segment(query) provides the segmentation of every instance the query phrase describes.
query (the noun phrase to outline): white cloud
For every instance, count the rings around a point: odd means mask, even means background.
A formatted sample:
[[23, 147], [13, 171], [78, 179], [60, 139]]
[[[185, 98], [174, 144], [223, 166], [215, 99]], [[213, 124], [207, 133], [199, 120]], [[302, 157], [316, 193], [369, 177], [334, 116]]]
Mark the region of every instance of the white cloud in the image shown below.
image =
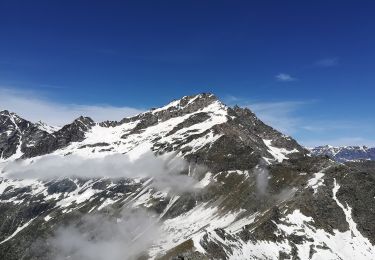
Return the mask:
[[[164, 189], [168, 188], [175, 192], [182, 192], [191, 190], [196, 182], [194, 179], [181, 173], [187, 169], [188, 165], [184, 159], [178, 157], [174, 157], [174, 154], [166, 154], [162, 156], [156, 157], [151, 151], [142, 155], [142, 156], [133, 162], [129, 156], [122, 154], [115, 154], [106, 156], [102, 158], [85, 158], [74, 155], [65, 156], [51, 155], [47, 155], [42, 157], [30, 164], [28, 161], [20, 161], [11, 162], [4, 168], [7, 178], [21, 178], [48, 180], [63, 177], [92, 178], [99, 178], [103, 177], [112, 178], [153, 178], [152, 185], [160, 189]], [[203, 170], [205, 168], [198, 168]]]
[[315, 63], [316, 66], [323, 67], [330, 67], [337, 66], [339, 62], [339, 59], [336, 57], [332, 57], [334, 58], [327, 58], [319, 60], [316, 62]]
[[288, 74], [284, 73], [279, 73], [279, 74], [275, 76], [277, 81], [286, 82], [296, 81], [297, 79]]
[[[311, 105], [313, 105], [317, 102], [313, 100], [301, 101], [293, 101], [259, 102], [251, 101], [236, 97], [230, 96], [225, 100], [231, 105], [237, 104], [240, 106], [247, 107], [252, 111], [265, 123], [271, 126], [281, 132], [290, 135], [303, 145], [310, 147], [329, 144], [334, 146], [359, 145], [375, 146], [375, 140], [370, 137], [374, 130], [374, 123], [369, 120], [363, 120], [359, 119], [347, 120], [337, 119], [336, 117], [323, 119], [312, 118], [302, 113]], [[356, 133], [356, 137], [350, 137], [352, 133]]]
[[[307, 131], [318, 133], [323, 133], [328, 131], [347, 130], [353, 131], [356, 130], [361, 127], [360, 124], [353, 124], [353, 122], [348, 121], [334, 120], [330, 119], [332, 120], [310, 120], [310, 123], [307, 119], [304, 125], [301, 125], [301, 129], [303, 129]], [[362, 124], [363, 128], [364, 124]]]
[[107, 120], [120, 120], [125, 117], [132, 116], [143, 111], [139, 109], [130, 107], [117, 107], [109, 105], [93, 105], [71, 104], [58, 103], [42, 97], [42, 96], [37, 93], [29, 91], [24, 91], [7, 88], [0, 88], [0, 110], [8, 110], [15, 113], [24, 118], [33, 122], [36, 122], [40, 120], [48, 124], [57, 126], [66, 124], [71, 122], [76, 118], [82, 115], [84, 116], [88, 116], [99, 122]]
[[[359, 136], [360, 135], [369, 136], [364, 132], [369, 131], [374, 127], [368, 122], [356, 122], [339, 120], [335, 118], [324, 120], [311, 119], [297, 112], [308, 105], [315, 103], [312, 101], [287, 101], [285, 102], [273, 102], [253, 103], [247, 105], [262, 121], [278, 130], [295, 138], [303, 145], [307, 147], [313, 147], [321, 145], [345, 146], [354, 145], [360, 145], [375, 146], [375, 140]], [[359, 135], [351, 138], [349, 134], [355, 132]]]
[[300, 107], [305, 105], [310, 102], [296, 101], [285, 101], [283, 102], [261, 102], [247, 103], [245, 106], [251, 110], [265, 123], [284, 133], [288, 134], [292, 134], [296, 132], [302, 120], [294, 114]]
[[226, 103], [231, 106], [238, 105], [242, 107], [246, 107], [256, 114], [257, 117], [265, 123], [282, 132], [289, 135], [294, 134], [298, 129], [304, 120], [295, 114], [300, 110], [305, 106], [315, 102], [311, 100], [309, 101], [254, 101], [248, 100], [234, 96], [230, 95], [225, 98]]
[[325, 137], [318, 139], [306, 140], [301, 142], [304, 146], [309, 147], [314, 147], [323, 145], [340, 146], [362, 146], [375, 147], [375, 140], [373, 139], [368, 139], [361, 137], [340, 137], [331, 139], [323, 138]]
[[60, 226], [54, 234], [54, 236], [50, 237], [46, 242], [33, 245], [37, 249], [45, 247], [45, 244], [52, 248], [53, 253], [51, 259], [57, 260], [70, 259], [95, 260], [100, 260], [105, 259], [109, 260], [130, 259], [139, 259], [156, 240], [160, 239], [164, 235], [157, 222], [156, 217], [149, 212], [139, 209], [124, 209], [116, 219], [103, 214], [87, 214], [79, 221], [79, 225], [71, 223], [67, 226]]

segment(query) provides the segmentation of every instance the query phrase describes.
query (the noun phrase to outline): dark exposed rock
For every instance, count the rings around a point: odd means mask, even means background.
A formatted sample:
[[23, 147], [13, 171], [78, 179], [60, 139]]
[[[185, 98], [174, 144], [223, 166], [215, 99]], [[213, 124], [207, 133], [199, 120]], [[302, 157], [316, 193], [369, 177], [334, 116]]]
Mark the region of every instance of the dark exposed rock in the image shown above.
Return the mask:
[[53, 135], [51, 134], [42, 139], [33, 146], [28, 149], [24, 151], [24, 158], [32, 157], [49, 153], [66, 146], [72, 142], [77, 142], [82, 141], [85, 137], [86, 132], [92, 128], [95, 124], [91, 118], [81, 116], [75, 120], [72, 123], [65, 126], [59, 130], [54, 133]]
[[49, 153], [66, 146], [72, 142], [77, 142], [83, 140], [86, 132], [95, 124], [91, 118], [81, 116], [68, 125], [53, 133], [49, 133], [41, 129], [35, 124], [21, 118], [15, 114], [5, 110], [0, 112], [0, 158], [8, 158], [17, 152], [17, 148], [23, 153], [22, 158], [28, 158]]
[[203, 122], [209, 118], [210, 118], [206, 113], [200, 112], [202, 113], [198, 113], [191, 116], [186, 120], [179, 124], [168, 133], [167, 136], [170, 135], [174, 134], [176, 132], [181, 129], [189, 127], [195, 124], [197, 124]]
[[92, 148], [93, 147], [98, 147], [109, 146], [109, 144], [104, 142], [99, 142], [101, 143], [89, 144], [83, 145], [77, 148], [80, 149], [86, 148], [88, 147]]
[[64, 179], [60, 181], [55, 181], [51, 183], [48, 187], [47, 192], [50, 194], [59, 193], [70, 192], [74, 191], [77, 187], [77, 186], [72, 180], [68, 179]]

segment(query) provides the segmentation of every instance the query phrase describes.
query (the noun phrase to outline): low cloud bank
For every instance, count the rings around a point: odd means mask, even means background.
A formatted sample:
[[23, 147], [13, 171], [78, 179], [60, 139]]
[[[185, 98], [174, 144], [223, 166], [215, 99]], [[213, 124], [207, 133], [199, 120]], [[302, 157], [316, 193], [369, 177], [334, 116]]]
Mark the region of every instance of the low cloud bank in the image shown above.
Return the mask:
[[106, 156], [102, 158], [85, 158], [74, 155], [63, 156], [51, 155], [44, 156], [31, 163], [28, 161], [17, 161], [9, 164], [4, 168], [7, 178], [26, 179], [34, 179], [47, 180], [66, 177], [79, 178], [100, 178], [104, 177], [111, 178], [153, 178], [153, 184], [156, 188], [163, 189], [168, 188], [174, 191], [182, 192], [191, 190], [196, 182], [194, 179], [182, 173], [186, 172], [188, 168], [187, 162], [184, 159], [171, 155], [156, 157], [152, 152], [148, 152], [139, 157], [137, 160], [131, 160], [127, 155], [121, 154], [115, 154]]
[[115, 218], [97, 214], [84, 216], [77, 224], [58, 228], [53, 237], [47, 240], [53, 251], [54, 260], [72, 259], [89, 260], [107, 260], [136, 259], [141, 256], [147, 255], [147, 250], [161, 235], [161, 231], [153, 216], [149, 213], [138, 209], [134, 211], [128, 210], [123, 210], [119, 217]]
[[[31, 247], [32, 254], [39, 255], [48, 252], [50, 259], [57, 260], [69, 259], [76, 260], [111, 260], [148, 259], [147, 252], [150, 247], [163, 236], [160, 226], [158, 215], [154, 215], [152, 211], [133, 207], [126, 207], [120, 213], [112, 212], [109, 216], [101, 212], [86, 214], [67, 225], [58, 227], [51, 237], [46, 240], [39, 239]], [[196, 165], [189, 167], [185, 160], [172, 154], [157, 157], [152, 152], [144, 154], [135, 160], [131, 160], [128, 155], [120, 154], [111, 155], [101, 158], [85, 158], [74, 155], [62, 156], [52, 155], [44, 156], [33, 161], [27, 160], [18, 161], [9, 163], [4, 169], [5, 178], [49, 180], [59, 178], [99, 178], [103, 177], [110, 178], [152, 178], [152, 185], [159, 189], [167, 189], [173, 193], [185, 192], [195, 190], [196, 181], [187, 175], [189, 170], [196, 174], [204, 169]]]

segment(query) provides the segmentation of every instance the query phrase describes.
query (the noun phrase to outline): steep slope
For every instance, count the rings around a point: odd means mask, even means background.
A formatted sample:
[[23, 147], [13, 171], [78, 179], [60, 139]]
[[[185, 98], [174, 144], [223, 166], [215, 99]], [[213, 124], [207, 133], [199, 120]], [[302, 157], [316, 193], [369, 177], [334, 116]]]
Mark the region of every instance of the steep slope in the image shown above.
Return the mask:
[[328, 156], [339, 162], [355, 161], [362, 160], [375, 160], [375, 148], [371, 148], [364, 146], [353, 146], [335, 147], [327, 145], [325, 146], [319, 146], [311, 149], [311, 153], [314, 155], [324, 156], [322, 155]]
[[[375, 178], [374, 165], [369, 162], [344, 165], [338, 165], [325, 157], [313, 157], [293, 139], [264, 124], [250, 110], [237, 107], [227, 107], [211, 94], [201, 94], [194, 96], [186, 96], [167, 105], [120, 121], [93, 122], [90, 118], [80, 118], [56, 131], [49, 133], [22, 119], [5, 120], [7, 126], [1, 133], [2, 151], [7, 151], [1, 160], [0, 207], [0, 258], [5, 259], [87, 259], [182, 259], [306, 259], [374, 259], [375, 223], [371, 217], [375, 212], [374, 190]], [[184, 167], [178, 168], [173, 175], [163, 173], [174, 159], [182, 160]], [[160, 171], [158, 160], [147, 157], [150, 151], [166, 162]], [[122, 177], [112, 173], [126, 167], [131, 170]], [[37, 179], [29, 177], [43, 173], [50, 177]], [[145, 169], [152, 172], [147, 176], [136, 176]], [[16, 178], [10, 174], [13, 168], [20, 169]], [[66, 225], [64, 237], [57, 231]], [[94, 224], [87, 220], [88, 215], [95, 219]], [[63, 174], [70, 169], [77, 175]], [[141, 211], [140, 215], [133, 217], [133, 211]], [[7, 133], [11, 132], [18, 137], [12, 139]], [[82, 178], [81, 171], [92, 178]], [[65, 242], [73, 240], [79, 247]], [[44, 138], [40, 138], [35, 133], [42, 133]]]

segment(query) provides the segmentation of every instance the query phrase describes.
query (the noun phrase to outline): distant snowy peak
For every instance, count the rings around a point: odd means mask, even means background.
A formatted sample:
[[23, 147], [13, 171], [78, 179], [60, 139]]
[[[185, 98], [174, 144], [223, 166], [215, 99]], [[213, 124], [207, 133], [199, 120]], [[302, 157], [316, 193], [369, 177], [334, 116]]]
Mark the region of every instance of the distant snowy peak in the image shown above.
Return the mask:
[[59, 130], [60, 129], [62, 128], [58, 126], [52, 126], [45, 123], [41, 121], [39, 121], [34, 124], [41, 130], [51, 134], [52, 133], [53, 133]]
[[320, 146], [310, 149], [312, 154], [315, 155], [325, 155], [330, 157], [340, 162], [352, 161], [367, 160], [375, 160], [375, 148], [371, 148], [364, 146], [350, 146], [336, 147], [328, 145], [324, 145], [326, 146]]

